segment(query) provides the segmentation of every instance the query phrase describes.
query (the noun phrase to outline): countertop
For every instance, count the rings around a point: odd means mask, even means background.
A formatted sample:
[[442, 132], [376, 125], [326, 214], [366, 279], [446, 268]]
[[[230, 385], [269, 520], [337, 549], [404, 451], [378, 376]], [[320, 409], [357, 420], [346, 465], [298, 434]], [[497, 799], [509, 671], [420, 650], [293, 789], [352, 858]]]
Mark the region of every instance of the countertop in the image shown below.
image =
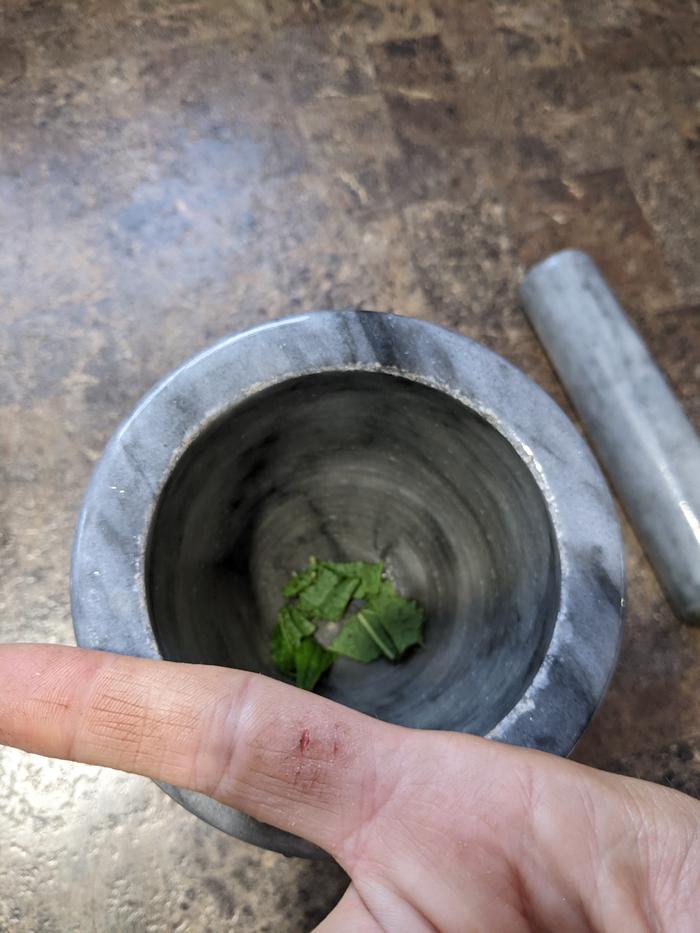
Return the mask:
[[[190, 355], [231, 332], [296, 311], [361, 305], [430, 319], [486, 344], [520, 367], [571, 411], [517, 301], [516, 284], [528, 264], [563, 246], [583, 247], [597, 260], [694, 421], [700, 428], [700, 6], [696, 0], [392, 0], [73, 0], [4, 0], [0, 14], [0, 302], [0, 640], [73, 642], [66, 578], [74, 523], [86, 480], [108, 436], [151, 384]], [[311, 928], [339, 897], [346, 880], [334, 864], [296, 861], [249, 847], [197, 821], [144, 779], [0, 749], [0, 929], [15, 931], [298, 931]], [[663, 782], [700, 796], [700, 631], [676, 622], [624, 517], [628, 578], [626, 628], [617, 672], [599, 712], [574, 754], [582, 762]]]

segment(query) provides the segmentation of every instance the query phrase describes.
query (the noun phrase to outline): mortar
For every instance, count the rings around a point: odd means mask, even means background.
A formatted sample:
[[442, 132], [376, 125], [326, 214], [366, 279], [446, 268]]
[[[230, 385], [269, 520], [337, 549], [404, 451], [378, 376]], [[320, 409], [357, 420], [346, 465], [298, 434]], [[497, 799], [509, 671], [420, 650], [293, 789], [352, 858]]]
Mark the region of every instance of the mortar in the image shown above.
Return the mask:
[[[317, 689], [327, 697], [388, 721], [414, 727], [469, 732], [558, 754], [569, 754], [602, 696], [615, 662], [621, 623], [624, 554], [608, 489], [585, 443], [557, 405], [527, 377], [484, 347], [420, 320], [363, 311], [321, 312], [282, 320], [227, 339], [189, 361], [150, 392], [112, 438], [90, 481], [76, 535], [72, 573], [72, 606], [77, 639], [80, 645], [139, 656], [237, 667], [277, 676], [268, 649], [284, 582], [312, 556], [332, 560], [382, 560], [400, 593], [417, 599], [426, 611], [425, 647], [400, 664], [378, 661], [368, 666], [340, 658]], [[314, 847], [195, 792], [163, 788], [198, 816], [239, 838], [289, 854], [316, 855]]]

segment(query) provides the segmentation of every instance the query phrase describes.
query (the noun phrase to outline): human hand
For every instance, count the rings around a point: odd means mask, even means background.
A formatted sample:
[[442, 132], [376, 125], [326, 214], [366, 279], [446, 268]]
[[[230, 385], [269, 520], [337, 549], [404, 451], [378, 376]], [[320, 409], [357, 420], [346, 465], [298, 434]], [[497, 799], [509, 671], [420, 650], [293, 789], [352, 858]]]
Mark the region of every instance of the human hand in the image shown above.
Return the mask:
[[36, 753], [130, 771], [203, 792], [258, 819], [304, 837], [326, 849], [351, 876], [350, 888], [318, 930], [327, 933], [368, 933], [372, 931], [588, 931], [697, 930], [700, 913], [700, 803], [677, 792], [635, 780], [610, 775], [541, 753], [513, 748], [467, 735], [412, 730], [389, 725], [263, 676], [221, 668], [149, 661], [66, 647], [0, 645], [0, 742]]

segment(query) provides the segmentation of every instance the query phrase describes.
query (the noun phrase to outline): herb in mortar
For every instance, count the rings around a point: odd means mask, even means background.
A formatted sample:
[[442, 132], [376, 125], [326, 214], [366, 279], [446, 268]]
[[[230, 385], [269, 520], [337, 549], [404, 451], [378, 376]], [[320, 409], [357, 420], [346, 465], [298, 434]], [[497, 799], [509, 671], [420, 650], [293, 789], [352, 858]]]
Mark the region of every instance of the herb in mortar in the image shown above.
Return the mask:
[[[422, 644], [423, 610], [413, 601], [397, 594], [391, 582], [384, 578], [383, 564], [357, 561], [338, 563], [318, 561], [311, 557], [308, 568], [292, 577], [282, 591], [288, 601], [280, 611], [272, 636], [271, 651], [273, 663], [282, 674], [296, 680], [296, 685], [311, 691], [339, 654], [366, 664], [381, 657], [397, 662], [412, 647]], [[343, 626], [326, 648], [318, 639], [319, 626], [341, 622]]]

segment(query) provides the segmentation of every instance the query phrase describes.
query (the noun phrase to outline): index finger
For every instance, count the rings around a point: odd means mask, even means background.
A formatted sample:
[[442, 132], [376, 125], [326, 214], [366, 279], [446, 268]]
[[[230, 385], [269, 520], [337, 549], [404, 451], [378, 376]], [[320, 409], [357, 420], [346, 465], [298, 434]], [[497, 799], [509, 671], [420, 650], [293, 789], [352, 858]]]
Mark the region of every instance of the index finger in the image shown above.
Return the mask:
[[40, 645], [0, 645], [0, 743], [40, 754], [128, 771], [201, 792], [269, 824], [304, 837], [335, 854], [376, 810], [378, 798], [391, 793], [396, 764], [392, 751], [396, 729], [340, 705], [260, 675], [223, 668], [139, 659], [68, 647]]

